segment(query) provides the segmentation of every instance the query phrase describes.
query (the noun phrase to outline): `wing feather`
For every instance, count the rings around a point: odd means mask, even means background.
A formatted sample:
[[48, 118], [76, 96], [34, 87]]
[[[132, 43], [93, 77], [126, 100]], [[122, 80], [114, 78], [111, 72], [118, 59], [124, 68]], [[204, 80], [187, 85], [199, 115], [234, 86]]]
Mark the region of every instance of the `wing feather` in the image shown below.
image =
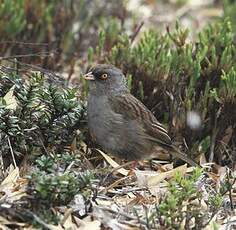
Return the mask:
[[113, 111], [123, 116], [125, 120], [136, 120], [143, 128], [144, 129], [148, 139], [155, 142], [159, 142], [161, 145], [165, 145], [170, 146], [172, 143], [171, 139], [169, 136], [167, 131], [164, 126], [160, 123], [146, 106], [133, 96], [131, 94], [127, 93], [128, 94], [118, 95], [109, 98]]
[[158, 121], [148, 108], [132, 95], [127, 93], [123, 95], [118, 95], [109, 98], [112, 108], [114, 112], [120, 114], [126, 121], [130, 120], [135, 121], [143, 128], [144, 132], [144, 137], [150, 141], [154, 143], [158, 144], [162, 147], [169, 150], [173, 156], [179, 158], [193, 166], [200, 166], [196, 162], [173, 146], [170, 138], [167, 131], [163, 125]]

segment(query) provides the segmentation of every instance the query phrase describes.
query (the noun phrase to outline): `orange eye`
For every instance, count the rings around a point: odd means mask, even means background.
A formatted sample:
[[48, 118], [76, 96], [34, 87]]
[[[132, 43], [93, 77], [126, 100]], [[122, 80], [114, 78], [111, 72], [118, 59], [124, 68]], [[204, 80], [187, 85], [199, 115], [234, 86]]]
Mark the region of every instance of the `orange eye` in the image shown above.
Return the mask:
[[100, 78], [103, 80], [106, 80], [108, 76], [109, 75], [105, 73], [103, 74], [102, 74]]

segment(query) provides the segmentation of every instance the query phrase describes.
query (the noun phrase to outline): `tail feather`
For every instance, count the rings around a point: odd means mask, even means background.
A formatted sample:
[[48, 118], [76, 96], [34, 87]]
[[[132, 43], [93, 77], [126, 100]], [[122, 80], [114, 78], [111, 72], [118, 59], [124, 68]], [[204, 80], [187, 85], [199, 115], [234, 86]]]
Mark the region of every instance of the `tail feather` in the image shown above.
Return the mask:
[[178, 158], [193, 166], [198, 167], [202, 167], [198, 164], [192, 159], [188, 156], [182, 152], [177, 148], [173, 146], [171, 146], [171, 150], [170, 148], [171, 153], [174, 157]]
[[176, 147], [170, 144], [166, 143], [165, 143], [159, 139], [155, 138], [150, 138], [149, 136], [149, 140], [151, 140], [158, 144], [158, 145], [164, 149], [169, 150], [172, 156], [173, 155], [175, 157], [180, 159], [193, 166], [198, 167], [202, 167], [198, 164], [192, 159], [188, 156], [182, 152]]

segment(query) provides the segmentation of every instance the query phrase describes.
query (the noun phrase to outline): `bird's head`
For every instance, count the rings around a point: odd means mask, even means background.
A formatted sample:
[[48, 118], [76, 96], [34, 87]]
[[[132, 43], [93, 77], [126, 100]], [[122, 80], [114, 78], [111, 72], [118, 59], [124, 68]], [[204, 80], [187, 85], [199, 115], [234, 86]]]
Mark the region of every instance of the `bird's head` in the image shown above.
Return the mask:
[[98, 64], [90, 69], [88, 73], [83, 76], [84, 78], [85, 79], [89, 81], [89, 89], [91, 94], [101, 95], [106, 94], [108, 94], [112, 92], [118, 93], [120, 92], [127, 91], [126, 82], [125, 76], [124, 75], [121, 70], [115, 67], [115, 66], [104, 64]]

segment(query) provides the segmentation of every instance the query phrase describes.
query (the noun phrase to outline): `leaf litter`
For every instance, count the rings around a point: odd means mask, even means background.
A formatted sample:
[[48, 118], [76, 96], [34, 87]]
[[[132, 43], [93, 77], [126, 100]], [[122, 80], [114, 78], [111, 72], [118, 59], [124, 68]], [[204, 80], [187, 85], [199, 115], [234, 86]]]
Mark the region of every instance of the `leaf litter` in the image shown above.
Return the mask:
[[[149, 164], [144, 162], [141, 169], [134, 169], [130, 167], [126, 169], [116, 162], [104, 152], [100, 151], [99, 152], [111, 167], [110, 171], [115, 175], [115, 179], [103, 178], [103, 183], [95, 185], [97, 191], [96, 198], [92, 199], [92, 211], [86, 213], [84, 201], [83, 197], [79, 194], [74, 197], [74, 204], [63, 206], [58, 209], [55, 206], [55, 210], [61, 218], [60, 224], [54, 225], [45, 223], [36, 216], [34, 216], [34, 221], [43, 224], [44, 227], [50, 229], [146, 229], [149, 223], [148, 229], [154, 229], [159, 225], [152, 219], [155, 219], [155, 210], [169, 192], [168, 187], [170, 182], [179, 172], [183, 176], [187, 176], [193, 173], [194, 168], [184, 165], [174, 168], [172, 164], [161, 165], [157, 165], [158, 171], [148, 170]], [[29, 180], [21, 176], [19, 167], [14, 168], [11, 164], [7, 170], [7, 174], [0, 186], [0, 208], [1, 212], [0, 219], [0, 226], [16, 226], [19, 228], [32, 229], [33, 226], [26, 222], [22, 221], [16, 221], [13, 214], [12, 217], [3, 214], [3, 210], [15, 210], [17, 204], [19, 205], [23, 202], [23, 198], [28, 196], [26, 190]], [[222, 188], [222, 184], [230, 171], [225, 167], [211, 165], [206, 167], [207, 168], [198, 179], [195, 184], [197, 188], [202, 194], [202, 199], [200, 200], [191, 195], [188, 200], [184, 201], [181, 208], [180, 212], [187, 212], [189, 206], [194, 205], [200, 206], [202, 212], [209, 211], [209, 201], [210, 197]], [[235, 226], [236, 185], [232, 178], [229, 179], [232, 187], [229, 195], [229, 190], [225, 190], [225, 194], [222, 196], [223, 202], [222, 206], [214, 214], [205, 227], [208, 229], [215, 225], [219, 226], [219, 229], [223, 229], [227, 226], [231, 226]], [[182, 221], [182, 226], [185, 226], [187, 219], [187, 214]], [[230, 209], [230, 198], [234, 206], [234, 210]], [[84, 217], [82, 219], [77, 216], [78, 211], [83, 212], [79, 215]], [[192, 220], [192, 227], [196, 224]], [[117, 167], [118, 171], [114, 171]]]

